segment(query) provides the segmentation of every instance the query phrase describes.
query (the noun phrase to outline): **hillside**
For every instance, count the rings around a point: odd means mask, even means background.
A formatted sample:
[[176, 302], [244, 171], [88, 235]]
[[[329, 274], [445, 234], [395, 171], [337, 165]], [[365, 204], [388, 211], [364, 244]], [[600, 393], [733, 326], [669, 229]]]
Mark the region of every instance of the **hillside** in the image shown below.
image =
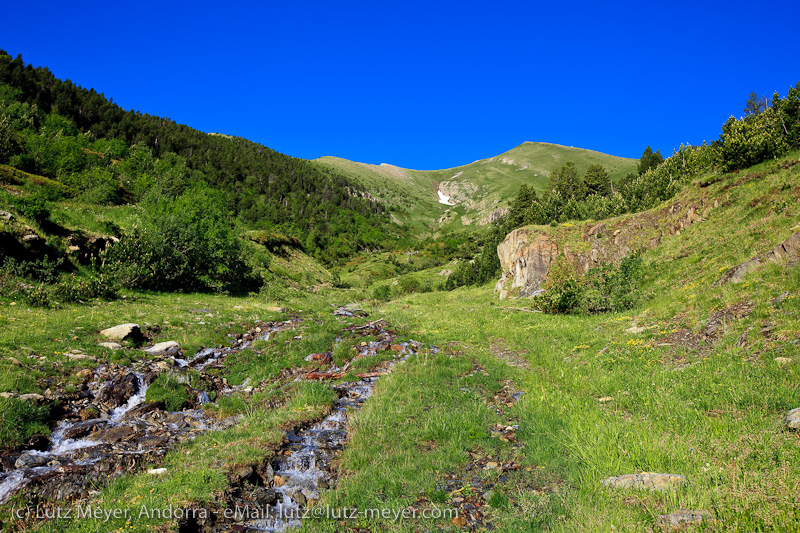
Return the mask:
[[[569, 161], [574, 162], [581, 176], [592, 164], [600, 164], [607, 170], [613, 182], [617, 182], [626, 175], [636, 171], [638, 160], [617, 157], [588, 150], [545, 143], [526, 142], [502, 154], [454, 168], [428, 171], [406, 169], [387, 164], [371, 165], [333, 157], [323, 157], [314, 161], [352, 178], [374, 197], [384, 202], [393, 209], [394, 220], [409, 225], [417, 230], [434, 232], [467, 228], [485, 225], [502, 210], [506, 209], [523, 184], [533, 187], [540, 194], [544, 192], [550, 172]], [[444, 203], [449, 200], [452, 206]]]

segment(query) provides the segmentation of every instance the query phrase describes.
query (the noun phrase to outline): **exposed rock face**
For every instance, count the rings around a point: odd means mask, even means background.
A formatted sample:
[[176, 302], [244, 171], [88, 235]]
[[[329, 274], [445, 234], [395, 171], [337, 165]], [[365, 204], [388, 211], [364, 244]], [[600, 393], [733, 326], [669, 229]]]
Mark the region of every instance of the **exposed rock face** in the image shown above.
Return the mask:
[[529, 296], [537, 294], [542, 283], [547, 277], [551, 263], [561, 254], [574, 265], [578, 272], [585, 273], [592, 267], [610, 263], [617, 263], [633, 251], [659, 246], [663, 237], [679, 235], [693, 224], [702, 223], [711, 212], [720, 206], [718, 198], [710, 202], [706, 197], [692, 203], [676, 202], [657, 211], [648, 211], [584, 226], [578, 243], [575, 234], [571, 244], [567, 244], [566, 236], [572, 233], [568, 228], [549, 229], [532, 227], [520, 228], [511, 232], [497, 248], [502, 268], [502, 276], [495, 288], [495, 292], [520, 288], [519, 296]]
[[768, 262], [787, 261], [795, 258], [800, 257], [800, 232], [797, 232], [781, 244], [767, 252], [729, 269], [714, 285], [721, 285], [727, 283], [737, 283], [742, 282], [747, 274], [762, 264]]
[[511, 279], [511, 288], [521, 288], [520, 296], [528, 296], [534, 294], [546, 278], [552, 264], [559, 252], [558, 245], [546, 235], [536, 235], [524, 228], [520, 228], [511, 232], [497, 248], [503, 274], [495, 289], [497, 291], [503, 290], [507, 281]]
[[800, 408], [796, 408], [789, 411], [785, 419], [785, 424], [788, 429], [796, 430], [800, 430]]

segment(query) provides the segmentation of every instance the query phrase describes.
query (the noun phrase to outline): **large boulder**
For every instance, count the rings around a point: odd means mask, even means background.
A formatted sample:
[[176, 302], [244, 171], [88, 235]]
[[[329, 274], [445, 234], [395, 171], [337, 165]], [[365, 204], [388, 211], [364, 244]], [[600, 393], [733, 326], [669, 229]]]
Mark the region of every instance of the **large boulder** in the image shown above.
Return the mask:
[[524, 228], [520, 228], [509, 233], [497, 249], [501, 264], [502, 272], [502, 279], [497, 283], [496, 292], [506, 288], [507, 280], [511, 281], [510, 289], [520, 288], [520, 296], [528, 296], [534, 294], [539, 288], [548, 275], [551, 265], [558, 255], [559, 247], [549, 236], [542, 234], [537, 235]]

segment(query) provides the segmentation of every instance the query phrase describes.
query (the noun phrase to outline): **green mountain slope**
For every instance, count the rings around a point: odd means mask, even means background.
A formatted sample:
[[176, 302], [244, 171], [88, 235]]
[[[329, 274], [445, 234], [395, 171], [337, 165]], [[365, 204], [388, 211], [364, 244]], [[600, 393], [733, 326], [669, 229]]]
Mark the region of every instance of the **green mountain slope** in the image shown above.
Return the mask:
[[[618, 157], [583, 149], [546, 143], [526, 142], [502, 154], [454, 168], [429, 171], [406, 169], [387, 164], [371, 165], [334, 157], [323, 157], [314, 161], [349, 177], [376, 198], [384, 202], [392, 209], [395, 221], [423, 231], [459, 230], [465, 227], [484, 225], [505, 208], [523, 183], [531, 186], [540, 193], [544, 191], [550, 172], [568, 161], [575, 163], [580, 173], [584, 173], [591, 164], [599, 164], [606, 168], [614, 183], [630, 172], [636, 172], [638, 160]], [[447, 198], [455, 205], [440, 203]]]

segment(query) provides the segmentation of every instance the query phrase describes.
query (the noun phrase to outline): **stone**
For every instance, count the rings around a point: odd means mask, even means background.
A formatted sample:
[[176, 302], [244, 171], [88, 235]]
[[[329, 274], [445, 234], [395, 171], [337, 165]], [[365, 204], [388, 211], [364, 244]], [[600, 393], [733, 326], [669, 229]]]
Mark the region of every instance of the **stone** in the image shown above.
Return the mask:
[[787, 261], [800, 256], [800, 232], [797, 232], [782, 243], [774, 248], [756, 257], [750, 259], [742, 263], [727, 270], [712, 286], [721, 285], [727, 283], [739, 283], [743, 281], [748, 273], [754, 270], [764, 263], [769, 262]]
[[95, 432], [92, 436], [92, 440], [98, 440], [113, 443], [124, 440], [129, 437], [134, 433], [134, 429], [128, 426], [119, 426]]
[[643, 473], [639, 474], [631, 474], [608, 478], [602, 481], [603, 486], [616, 488], [646, 490], [653, 490], [664, 491], [673, 488], [678, 485], [683, 485], [688, 483], [688, 479], [682, 475], [655, 473]]
[[22, 241], [28, 243], [36, 242], [40, 240], [42, 238], [35, 234], [28, 234], [24, 236], [23, 235]]
[[7, 360], [16, 366], [23, 366], [23, 364], [17, 359], [13, 357], [7, 357]]
[[25, 452], [16, 460], [15, 465], [16, 468], [31, 468], [46, 465], [51, 459], [49, 456]]
[[30, 393], [26, 394], [19, 395], [19, 399], [26, 401], [37, 402], [42, 402], [46, 399], [43, 395], [34, 393]]
[[606, 403], [612, 401], [613, 401], [613, 397], [607, 396], [606, 397], [602, 397], [598, 399], [598, 402], [602, 403]]
[[102, 342], [98, 343], [98, 345], [104, 348], [112, 350], [119, 350], [123, 348], [123, 346], [118, 343], [114, 342]]
[[777, 357], [773, 360], [780, 366], [785, 366], [791, 364], [793, 361], [793, 359], [788, 357]]
[[17, 393], [11, 392], [1, 392], [0, 395], [1, 398], [9, 399], [11, 398], [15, 398], [19, 395]]
[[287, 311], [288, 310], [284, 307], [277, 307], [273, 306], [271, 307], [267, 307], [266, 310], [272, 312], [279, 313], [283, 313]]
[[158, 343], [150, 347], [143, 349], [144, 352], [153, 357], [164, 357], [176, 355], [180, 353], [180, 344], [174, 341], [167, 341], [165, 342]]
[[114, 340], [129, 340], [136, 342], [143, 340], [143, 336], [139, 325], [132, 323], [126, 323], [102, 330], [100, 333], [103, 337]]
[[107, 403], [115, 407], [122, 405], [132, 396], [138, 392], [139, 388], [138, 378], [132, 372], [121, 377], [118, 377], [102, 387], [98, 392], [97, 397], [98, 401]]
[[149, 469], [146, 473], [153, 475], [162, 475], [167, 473], [169, 469], [163, 468], [157, 468], [153, 469]]
[[88, 369], [83, 369], [79, 371], [76, 373], [76, 377], [83, 381], [89, 381], [93, 379], [93, 372], [92, 370], [87, 368]]
[[9, 221], [13, 219], [14, 217], [12, 214], [6, 211], [0, 210], [0, 219], [4, 220], [5, 221]]
[[93, 357], [83, 353], [69, 353], [68, 352], [67, 357], [72, 360], [83, 361], [90, 361], [95, 362], [96, 358]]
[[675, 512], [657, 516], [657, 524], [663, 527], [680, 527], [700, 523], [704, 521], [709, 521], [713, 519], [711, 513], [701, 510], [680, 510]]
[[[555, 261], [559, 251], [558, 245], [546, 235], [533, 235], [526, 228], [520, 228], [509, 233], [504, 240], [496, 249], [501, 263], [503, 284], [499, 283], [495, 288], [496, 292], [521, 287], [520, 296], [527, 296], [537, 290], [546, 278], [549, 272], [551, 264]], [[511, 278], [511, 286], [506, 288], [504, 282]]]
[[62, 436], [66, 439], [75, 439], [82, 438], [86, 436], [99, 426], [104, 426], [107, 422], [104, 420], [93, 419], [82, 422], [79, 422], [65, 429]]
[[647, 328], [643, 327], [639, 327], [635, 325], [631, 327], [624, 330], [628, 333], [633, 334], [638, 334], [644, 332]]
[[786, 416], [785, 420], [785, 424], [788, 429], [796, 430], [800, 430], [800, 408], [796, 408], [789, 411]]

